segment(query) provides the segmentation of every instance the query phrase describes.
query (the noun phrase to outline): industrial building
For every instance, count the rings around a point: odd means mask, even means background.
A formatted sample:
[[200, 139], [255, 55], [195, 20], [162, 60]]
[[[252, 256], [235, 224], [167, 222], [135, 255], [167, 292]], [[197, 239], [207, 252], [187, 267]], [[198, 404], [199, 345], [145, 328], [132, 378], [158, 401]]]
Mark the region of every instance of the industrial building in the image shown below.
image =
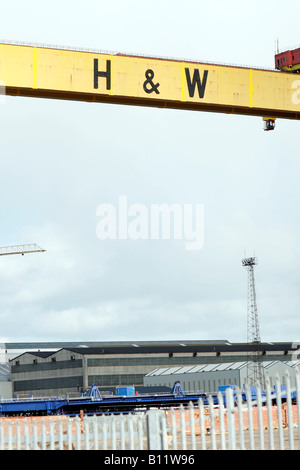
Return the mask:
[[[233, 384], [242, 389], [247, 382], [247, 362], [233, 362], [231, 363], [206, 364], [195, 366], [178, 367], [168, 368], [162, 368], [154, 370], [145, 376], [143, 382], [145, 386], [171, 386], [178, 380], [185, 392], [196, 391], [202, 391], [208, 393], [213, 392], [217, 392], [220, 386]], [[300, 366], [300, 360], [296, 363], [289, 361], [265, 361], [261, 363], [264, 370], [264, 374], [269, 376], [271, 386], [276, 385], [276, 378], [277, 374], [282, 385], [286, 384], [286, 370], [290, 374], [292, 386], [295, 386], [295, 368]]]
[[12, 396], [12, 382], [10, 381], [9, 364], [7, 363], [0, 363], [0, 398], [4, 398], [4, 399], [13, 397]]
[[[167, 341], [139, 342], [59, 343], [5, 343], [3, 353], [9, 357], [9, 376], [12, 386], [12, 395], [29, 394], [35, 396], [60, 396], [66, 393], [81, 392], [95, 384], [102, 390], [112, 390], [119, 386], [133, 385], [138, 389], [144, 387], [144, 377], [155, 370], [186, 367], [190, 368], [209, 364], [213, 365], [233, 363], [241, 364], [247, 361], [249, 345], [245, 343], [231, 343], [226, 340], [215, 341]], [[286, 362], [291, 360], [294, 352], [293, 343], [261, 343], [261, 353], [266, 361]], [[218, 374], [225, 373], [219, 369]]]

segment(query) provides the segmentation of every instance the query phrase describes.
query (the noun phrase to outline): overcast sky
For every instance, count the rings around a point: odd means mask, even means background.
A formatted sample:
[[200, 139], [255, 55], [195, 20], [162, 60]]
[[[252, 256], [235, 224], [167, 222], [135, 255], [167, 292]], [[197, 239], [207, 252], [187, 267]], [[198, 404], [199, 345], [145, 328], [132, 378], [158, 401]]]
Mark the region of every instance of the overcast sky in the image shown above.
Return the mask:
[[[258, 259], [255, 276], [262, 341], [298, 341], [300, 336], [299, 172], [300, 168], [299, 121], [277, 120], [275, 132], [264, 132], [261, 118], [172, 110], [12, 97], [6, 97], [5, 104], [0, 106], [1, 196], [1, 246], [36, 242], [48, 251], [41, 254], [0, 257], [0, 342], [40, 341], [66, 341], [225, 340], [240, 342], [247, 341], [247, 273], [241, 264], [242, 257], [255, 255]], [[244, 6], [242, 1], [150, 0], [84, 0], [42, 2], [18, 0], [1, 4], [0, 26], [1, 40], [67, 46], [232, 64], [273, 68], [276, 39], [282, 49], [300, 44], [299, 26], [300, 8], [299, 0], [269, 2], [253, 1]], [[97, 208], [104, 203], [118, 207], [119, 196], [126, 196], [129, 204], [140, 204], [147, 208], [154, 204], [201, 204], [204, 208], [204, 244], [200, 251], [187, 251], [183, 240], [100, 240], [97, 235]]]

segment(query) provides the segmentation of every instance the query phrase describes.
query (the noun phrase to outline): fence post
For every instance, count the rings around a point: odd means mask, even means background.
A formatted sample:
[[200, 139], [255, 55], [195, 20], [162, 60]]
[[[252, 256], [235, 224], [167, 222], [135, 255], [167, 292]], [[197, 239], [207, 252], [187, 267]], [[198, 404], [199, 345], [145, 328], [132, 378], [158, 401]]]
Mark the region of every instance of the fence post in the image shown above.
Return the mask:
[[16, 448], [17, 450], [21, 450], [21, 425], [19, 420], [17, 420], [16, 427]]
[[296, 389], [297, 405], [297, 409], [298, 427], [298, 438], [300, 441], [300, 405], [299, 401], [300, 391], [300, 372], [298, 367], [295, 367], [295, 377]]
[[221, 450], [226, 450], [225, 429], [224, 413], [225, 414], [224, 408], [224, 404], [223, 395], [219, 390], [218, 394], [219, 412], [220, 431], [221, 443]]
[[137, 422], [138, 428], [138, 450], [143, 450], [144, 445], [143, 442], [143, 423], [143, 417], [139, 416], [138, 419], [138, 424]]
[[158, 410], [152, 410], [147, 412], [146, 418], [147, 422], [147, 432], [148, 446], [148, 450], [163, 450], [162, 426], [162, 420], [164, 416], [164, 413]]
[[190, 402], [189, 405], [190, 423], [191, 444], [192, 450], [196, 450], [196, 440], [195, 421], [195, 410], [194, 406], [192, 402]]
[[238, 413], [238, 417], [239, 435], [239, 446], [240, 450], [245, 450], [244, 426], [243, 419], [243, 413], [242, 392], [240, 388], [236, 388], [236, 397]]
[[25, 420], [24, 430], [25, 436], [25, 450], [30, 450], [29, 439], [30, 434], [29, 431], [29, 427], [28, 422], [26, 417]]
[[12, 448], [12, 423], [9, 419], [7, 430], [8, 428], [8, 450], [12, 450], [13, 446]]
[[250, 386], [246, 383], [245, 389], [246, 393], [246, 397], [248, 412], [248, 420], [249, 438], [249, 442], [250, 450], [254, 450], [254, 437], [253, 420], [252, 403], [252, 399]]
[[269, 442], [270, 450], [274, 450], [274, 441], [273, 424], [272, 405], [271, 394], [271, 390], [270, 379], [268, 374], [267, 373], [265, 379], [266, 391], [266, 395], [267, 401], [266, 401], [268, 417], [268, 428]]
[[5, 449], [4, 436], [4, 430], [3, 421], [4, 420], [0, 419], [0, 450], [4, 450]]
[[259, 450], [264, 450], [264, 436], [263, 427], [262, 406], [262, 394], [261, 385], [259, 382], [256, 386], [256, 394], [257, 398], [256, 402], [257, 414], [258, 423], [259, 437]]
[[98, 429], [98, 427], [97, 418], [95, 414], [93, 417], [93, 434], [94, 450], [99, 450]]
[[286, 395], [287, 415], [287, 420], [289, 439], [289, 443], [290, 445], [289, 450], [294, 450], [293, 426], [292, 406], [291, 391], [291, 378], [289, 373], [287, 369], [285, 374], [286, 380]]
[[201, 438], [202, 450], [206, 450], [206, 446], [205, 429], [205, 425], [204, 408], [204, 404], [202, 399], [200, 397], [199, 402], [199, 414], [200, 432]]
[[125, 450], [126, 446], [125, 426], [126, 421], [125, 421], [126, 419], [124, 415], [121, 415], [120, 420], [120, 448], [121, 450]]
[[233, 392], [232, 388], [228, 387], [225, 392], [226, 398], [226, 404], [228, 416], [229, 447], [230, 450], [235, 450], [236, 448], [235, 424], [235, 412], [233, 396]]
[[279, 375], [277, 372], [275, 379], [276, 387], [275, 385], [276, 393], [276, 398], [277, 412], [278, 424], [279, 440], [280, 450], [284, 450], [283, 430], [282, 411], [281, 387], [280, 382]]
[[177, 429], [175, 413], [175, 409], [173, 408], [171, 408], [171, 426], [172, 444], [172, 450], [177, 450]]
[[181, 430], [182, 448], [184, 450], [186, 450], [186, 428], [185, 417], [185, 413], [183, 405], [181, 403], [180, 408], [180, 420]]
[[116, 422], [115, 417], [116, 416], [112, 415], [111, 420], [111, 440], [112, 450], [116, 450], [117, 448], [116, 428]]
[[134, 426], [132, 416], [134, 415], [129, 415], [128, 418], [128, 423], [129, 441], [129, 448], [130, 450], [134, 450]]
[[[75, 419], [76, 438], [76, 450], [81, 450], [81, 436], [82, 428], [81, 430], [82, 423], [81, 418], [77, 416]], [[70, 437], [69, 422], [68, 424], [67, 432], [68, 434], [68, 449], [70, 449], [70, 444], [69, 444], [71, 439]]]
[[216, 440], [215, 425], [214, 406], [213, 399], [211, 395], [208, 398], [209, 407], [210, 417], [210, 428], [211, 442], [212, 450], [216, 450]]

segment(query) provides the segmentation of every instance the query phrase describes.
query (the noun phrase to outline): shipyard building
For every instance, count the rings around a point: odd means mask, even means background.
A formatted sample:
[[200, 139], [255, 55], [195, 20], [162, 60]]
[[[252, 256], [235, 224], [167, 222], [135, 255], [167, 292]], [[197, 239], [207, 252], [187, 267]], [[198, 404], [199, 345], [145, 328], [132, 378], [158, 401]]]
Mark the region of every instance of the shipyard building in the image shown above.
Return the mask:
[[[113, 391], [116, 387], [134, 385], [138, 391], [154, 383], [146, 383], [151, 374], [156, 376], [155, 386], [158, 386], [158, 373], [153, 371], [163, 370], [169, 371], [170, 380], [163, 384], [171, 387], [178, 378], [178, 374], [172, 374], [173, 369], [189, 371], [200, 372], [202, 366], [210, 367], [217, 378], [211, 379], [224, 381], [223, 375], [226, 368], [225, 364], [231, 364], [231, 370], [236, 369], [246, 362], [249, 345], [245, 343], [233, 343], [225, 341], [166, 341], [143, 342], [55, 343], [6, 343], [2, 349], [9, 360], [9, 372], [7, 378], [11, 383], [12, 395], [55, 396], [61, 396], [67, 393], [75, 393], [84, 391], [95, 384], [103, 391]], [[291, 361], [294, 353], [293, 343], [261, 343], [261, 350], [264, 360], [269, 363], [274, 362], [279, 364]], [[218, 382], [208, 382], [199, 386], [198, 379], [189, 380], [185, 388], [188, 392], [199, 388], [205, 391], [217, 387]]]
[[[144, 386], [161, 387], [161, 386], [170, 387], [176, 382], [179, 381], [182, 387], [185, 392], [192, 392], [203, 391], [207, 393], [217, 392], [220, 386], [231, 385], [235, 385], [242, 389], [247, 382], [247, 362], [234, 362], [232, 363], [224, 363], [204, 364], [196, 366], [191, 366], [167, 368], [162, 368], [154, 370], [144, 377]], [[288, 372], [291, 380], [291, 386], [296, 387], [296, 371], [300, 366], [300, 361], [262, 361], [265, 376], [268, 375], [271, 387], [276, 386], [276, 378], [278, 375], [281, 385], [286, 385], [286, 372]]]

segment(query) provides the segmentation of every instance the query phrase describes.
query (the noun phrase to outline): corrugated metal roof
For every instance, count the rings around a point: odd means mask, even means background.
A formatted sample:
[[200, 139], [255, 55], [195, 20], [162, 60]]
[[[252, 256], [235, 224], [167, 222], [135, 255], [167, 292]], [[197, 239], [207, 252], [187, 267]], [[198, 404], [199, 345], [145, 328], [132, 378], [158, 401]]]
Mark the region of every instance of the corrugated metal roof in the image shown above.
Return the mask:
[[[187, 366], [179, 368], [174, 372], [174, 368], [157, 369], [154, 371], [147, 374], [146, 376], [159, 375], [172, 375], [208, 372], [214, 372], [235, 370], [242, 369], [247, 367], [247, 362], [232, 362], [230, 363], [222, 363], [204, 364], [196, 366], [191, 367]], [[263, 361], [262, 364], [265, 369], [270, 369], [278, 363], [280, 363], [283, 361]], [[285, 361], [284, 364], [289, 365], [295, 368], [295, 362], [291, 361]], [[300, 366], [300, 361], [298, 361], [296, 366]]]
[[146, 375], [148, 376], [155, 376], [162, 375], [164, 372], [169, 370], [169, 368], [159, 368], [161, 369], [156, 369], [151, 372]]
[[201, 370], [204, 372], [212, 371], [213, 370], [219, 366], [220, 366], [220, 364], [212, 363], [214, 364], [209, 364], [205, 365], [205, 367]]
[[[180, 340], [176, 341], [131, 341], [93, 342], [89, 341], [67, 342], [7, 343], [1, 343], [3, 349], [20, 351], [21, 350], [30, 352], [34, 350], [66, 349], [83, 354], [100, 354], [145, 353], [180, 353], [184, 352], [188, 353], [223, 352], [245, 352], [249, 350], [249, 345], [246, 343], [231, 343], [226, 340], [201, 340], [197, 341], [193, 340]], [[275, 343], [267, 342], [261, 344], [261, 349], [267, 351], [293, 351], [293, 343]]]
[[[85, 356], [90, 355], [141, 354], [167, 354], [171, 357], [177, 354], [189, 353], [193, 355], [209, 353], [228, 353], [232, 354], [237, 353], [247, 353], [250, 346], [246, 343], [230, 343], [226, 340], [216, 341], [210, 341], [152, 341], [130, 342], [105, 342], [99, 343], [86, 342], [88, 343], [78, 342], [76, 347], [72, 347], [77, 343], [4, 343], [7, 350], [15, 349], [19, 352], [14, 359], [27, 353], [39, 355], [42, 357], [47, 357], [47, 355], [54, 354], [59, 350], [65, 350], [77, 353]], [[293, 343], [261, 343], [261, 349], [267, 351], [280, 351], [285, 353], [288, 351], [293, 351]], [[43, 350], [38, 353], [33, 350], [35, 347], [38, 352], [38, 346]], [[26, 344], [28, 348], [26, 352], [19, 350], [26, 347]], [[51, 349], [55, 346], [59, 347], [55, 350]], [[49, 350], [44, 349], [48, 345]]]
[[274, 365], [280, 361], [263, 361], [263, 366], [265, 369], [269, 369], [270, 368]]
[[190, 373], [194, 373], [198, 372], [204, 368], [205, 366], [205, 364], [200, 364], [202, 365], [193, 366], [193, 367], [190, 371]]
[[240, 369], [246, 366], [247, 364], [247, 362], [243, 361], [237, 361], [239, 362], [235, 362], [228, 364], [227, 365], [226, 371], [227, 370], [233, 370]]
[[286, 364], [291, 367], [299, 367], [300, 365], [300, 360], [298, 361], [285, 361]]
[[[165, 371], [169, 374], [173, 374], [177, 372], [180, 367], [176, 366], [178, 367], [169, 368]], [[166, 372], [162, 372], [162, 374], [160, 375], [162, 375]]]
[[229, 368], [233, 368], [235, 363], [221, 363], [217, 365], [219, 366], [214, 370], [222, 371], [223, 370], [227, 370]]
[[171, 341], [94, 341], [62, 342], [40, 342], [32, 343], [34, 342], [6, 343], [0, 343], [0, 346], [4, 349], [28, 349], [26, 350], [35, 349], [49, 349], [55, 348], [59, 349], [66, 348], [82, 348], [80, 347], [94, 348], [125, 347], [166, 346], [181, 346], [183, 347], [196, 345], [231, 345], [227, 340], [173, 340]]
[[190, 369], [191, 369], [195, 366], [193, 366], [189, 365], [191, 366], [186, 366], [179, 368], [176, 372], [176, 374], [182, 373], [186, 373], [190, 371]]
[[169, 368], [157, 369], [147, 374], [146, 376], [161, 375], [187, 374], [194, 373], [211, 372], [229, 370], [235, 370], [240, 369], [247, 366], [247, 362], [238, 362], [234, 363], [222, 363], [204, 364], [196, 366], [187, 366], [179, 368], [174, 372], [174, 368]]

